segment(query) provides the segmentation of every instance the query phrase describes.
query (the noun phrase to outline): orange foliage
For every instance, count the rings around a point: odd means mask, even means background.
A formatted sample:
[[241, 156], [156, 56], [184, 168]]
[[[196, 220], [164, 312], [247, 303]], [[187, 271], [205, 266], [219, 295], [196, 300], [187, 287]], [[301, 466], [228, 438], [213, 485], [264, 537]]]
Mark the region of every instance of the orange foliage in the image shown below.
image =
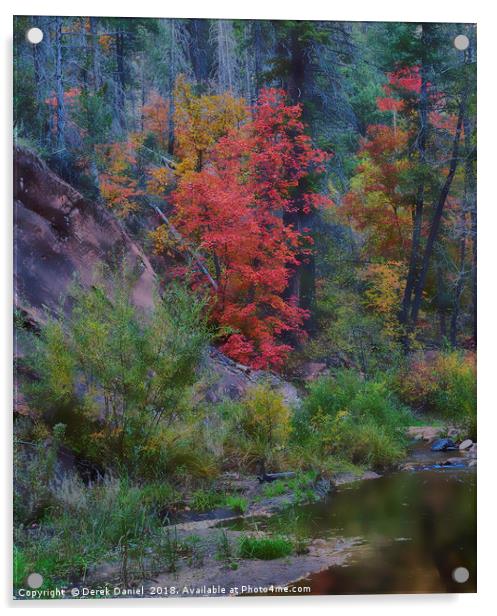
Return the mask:
[[144, 132], [153, 134], [154, 137], [159, 145], [163, 150], [167, 149], [169, 137], [169, 103], [154, 90], [150, 95], [148, 102], [144, 105], [142, 110], [143, 118], [143, 124]]
[[343, 219], [351, 224], [354, 229], [363, 233], [365, 241], [364, 250], [370, 256], [403, 261], [408, 253], [412, 222], [410, 195], [406, 195], [402, 189], [402, 177], [411, 165], [405, 154], [408, 135], [405, 131], [381, 125], [369, 126], [367, 138], [362, 141], [359, 154], [360, 160], [356, 175], [352, 178], [350, 191], [345, 195], [340, 213]]
[[133, 176], [133, 166], [136, 162], [135, 151], [131, 142], [117, 142], [119, 143], [105, 144], [97, 147], [97, 154], [101, 157], [105, 172], [100, 174], [100, 191], [107, 204], [120, 216], [125, 216], [138, 208], [137, 198], [143, 193], [138, 188], [138, 182]]

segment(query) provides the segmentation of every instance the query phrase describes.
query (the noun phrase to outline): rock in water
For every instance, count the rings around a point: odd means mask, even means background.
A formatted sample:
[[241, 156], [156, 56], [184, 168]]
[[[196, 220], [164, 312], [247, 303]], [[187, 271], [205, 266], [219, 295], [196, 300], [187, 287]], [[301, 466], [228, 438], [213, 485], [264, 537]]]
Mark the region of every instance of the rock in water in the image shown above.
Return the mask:
[[467, 439], [463, 441], [462, 441], [459, 446], [459, 450], [461, 450], [461, 451], [469, 449], [473, 445], [473, 441], [471, 439]]
[[452, 450], [456, 449], [454, 442], [449, 438], [445, 438], [443, 439], [439, 439], [433, 443], [431, 447], [431, 451], [443, 451]]

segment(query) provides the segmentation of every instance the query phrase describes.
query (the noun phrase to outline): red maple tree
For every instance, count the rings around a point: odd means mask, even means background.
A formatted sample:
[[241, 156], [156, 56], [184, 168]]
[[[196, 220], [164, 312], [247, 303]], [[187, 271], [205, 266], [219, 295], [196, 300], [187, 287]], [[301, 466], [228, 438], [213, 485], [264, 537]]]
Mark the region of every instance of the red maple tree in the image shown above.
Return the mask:
[[310, 237], [284, 221], [284, 213], [299, 209], [306, 212], [329, 203], [328, 199], [302, 187], [301, 182], [308, 174], [322, 172], [328, 154], [313, 147], [310, 138], [304, 134], [301, 105], [286, 105], [284, 91], [273, 89], [262, 90], [250, 121], [232, 130], [218, 141], [211, 150], [209, 162], [200, 171], [184, 174], [172, 196], [175, 224], [184, 236], [196, 244], [207, 257], [218, 288], [213, 294], [213, 317], [227, 331], [222, 350], [234, 359], [256, 368], [280, 368], [291, 348], [284, 338], [287, 332], [299, 333], [307, 313], [297, 306], [296, 298], [283, 299], [292, 266], [299, 265], [297, 256], [309, 251]]

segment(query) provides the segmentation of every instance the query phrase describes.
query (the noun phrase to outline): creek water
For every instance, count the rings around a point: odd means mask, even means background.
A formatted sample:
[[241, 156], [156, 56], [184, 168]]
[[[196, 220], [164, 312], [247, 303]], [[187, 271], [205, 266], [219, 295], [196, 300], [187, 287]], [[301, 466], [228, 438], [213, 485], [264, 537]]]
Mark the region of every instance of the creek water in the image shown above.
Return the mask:
[[[299, 533], [315, 539], [338, 537], [358, 539], [346, 566], [331, 567], [297, 582], [295, 586], [310, 585], [312, 594], [346, 594], [476, 592], [476, 467], [468, 467], [468, 459], [455, 452], [431, 453], [427, 443], [413, 447], [410, 460], [415, 465], [413, 470], [395, 472], [374, 480], [360, 481], [340, 486], [324, 501], [287, 510], [266, 522], [268, 526], [278, 525], [283, 531], [286, 526], [297, 525]], [[470, 574], [467, 582], [459, 583], [453, 579], [453, 571], [460, 566], [466, 568]], [[460, 463], [444, 466], [444, 460], [460, 456]]]

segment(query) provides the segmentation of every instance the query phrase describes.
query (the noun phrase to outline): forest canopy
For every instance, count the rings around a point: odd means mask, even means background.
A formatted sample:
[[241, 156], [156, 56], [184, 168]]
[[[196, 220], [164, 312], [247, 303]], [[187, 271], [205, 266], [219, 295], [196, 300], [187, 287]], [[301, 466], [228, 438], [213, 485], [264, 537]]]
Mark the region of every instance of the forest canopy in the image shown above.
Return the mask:
[[[121, 217], [129, 230], [147, 242], [166, 281], [177, 277], [210, 296], [210, 313], [221, 349], [235, 360], [257, 368], [285, 369], [295, 349], [307, 359], [358, 365], [366, 373], [395, 354], [427, 347], [474, 347], [476, 342], [476, 32], [471, 24], [370, 23], [71, 17], [20, 17], [15, 21], [15, 129], [17, 139], [36, 150], [65, 180]], [[33, 46], [24, 39], [28, 26], [37, 26], [45, 33], [42, 43]], [[466, 35], [469, 45], [462, 51], [453, 46], [456, 35]]]

